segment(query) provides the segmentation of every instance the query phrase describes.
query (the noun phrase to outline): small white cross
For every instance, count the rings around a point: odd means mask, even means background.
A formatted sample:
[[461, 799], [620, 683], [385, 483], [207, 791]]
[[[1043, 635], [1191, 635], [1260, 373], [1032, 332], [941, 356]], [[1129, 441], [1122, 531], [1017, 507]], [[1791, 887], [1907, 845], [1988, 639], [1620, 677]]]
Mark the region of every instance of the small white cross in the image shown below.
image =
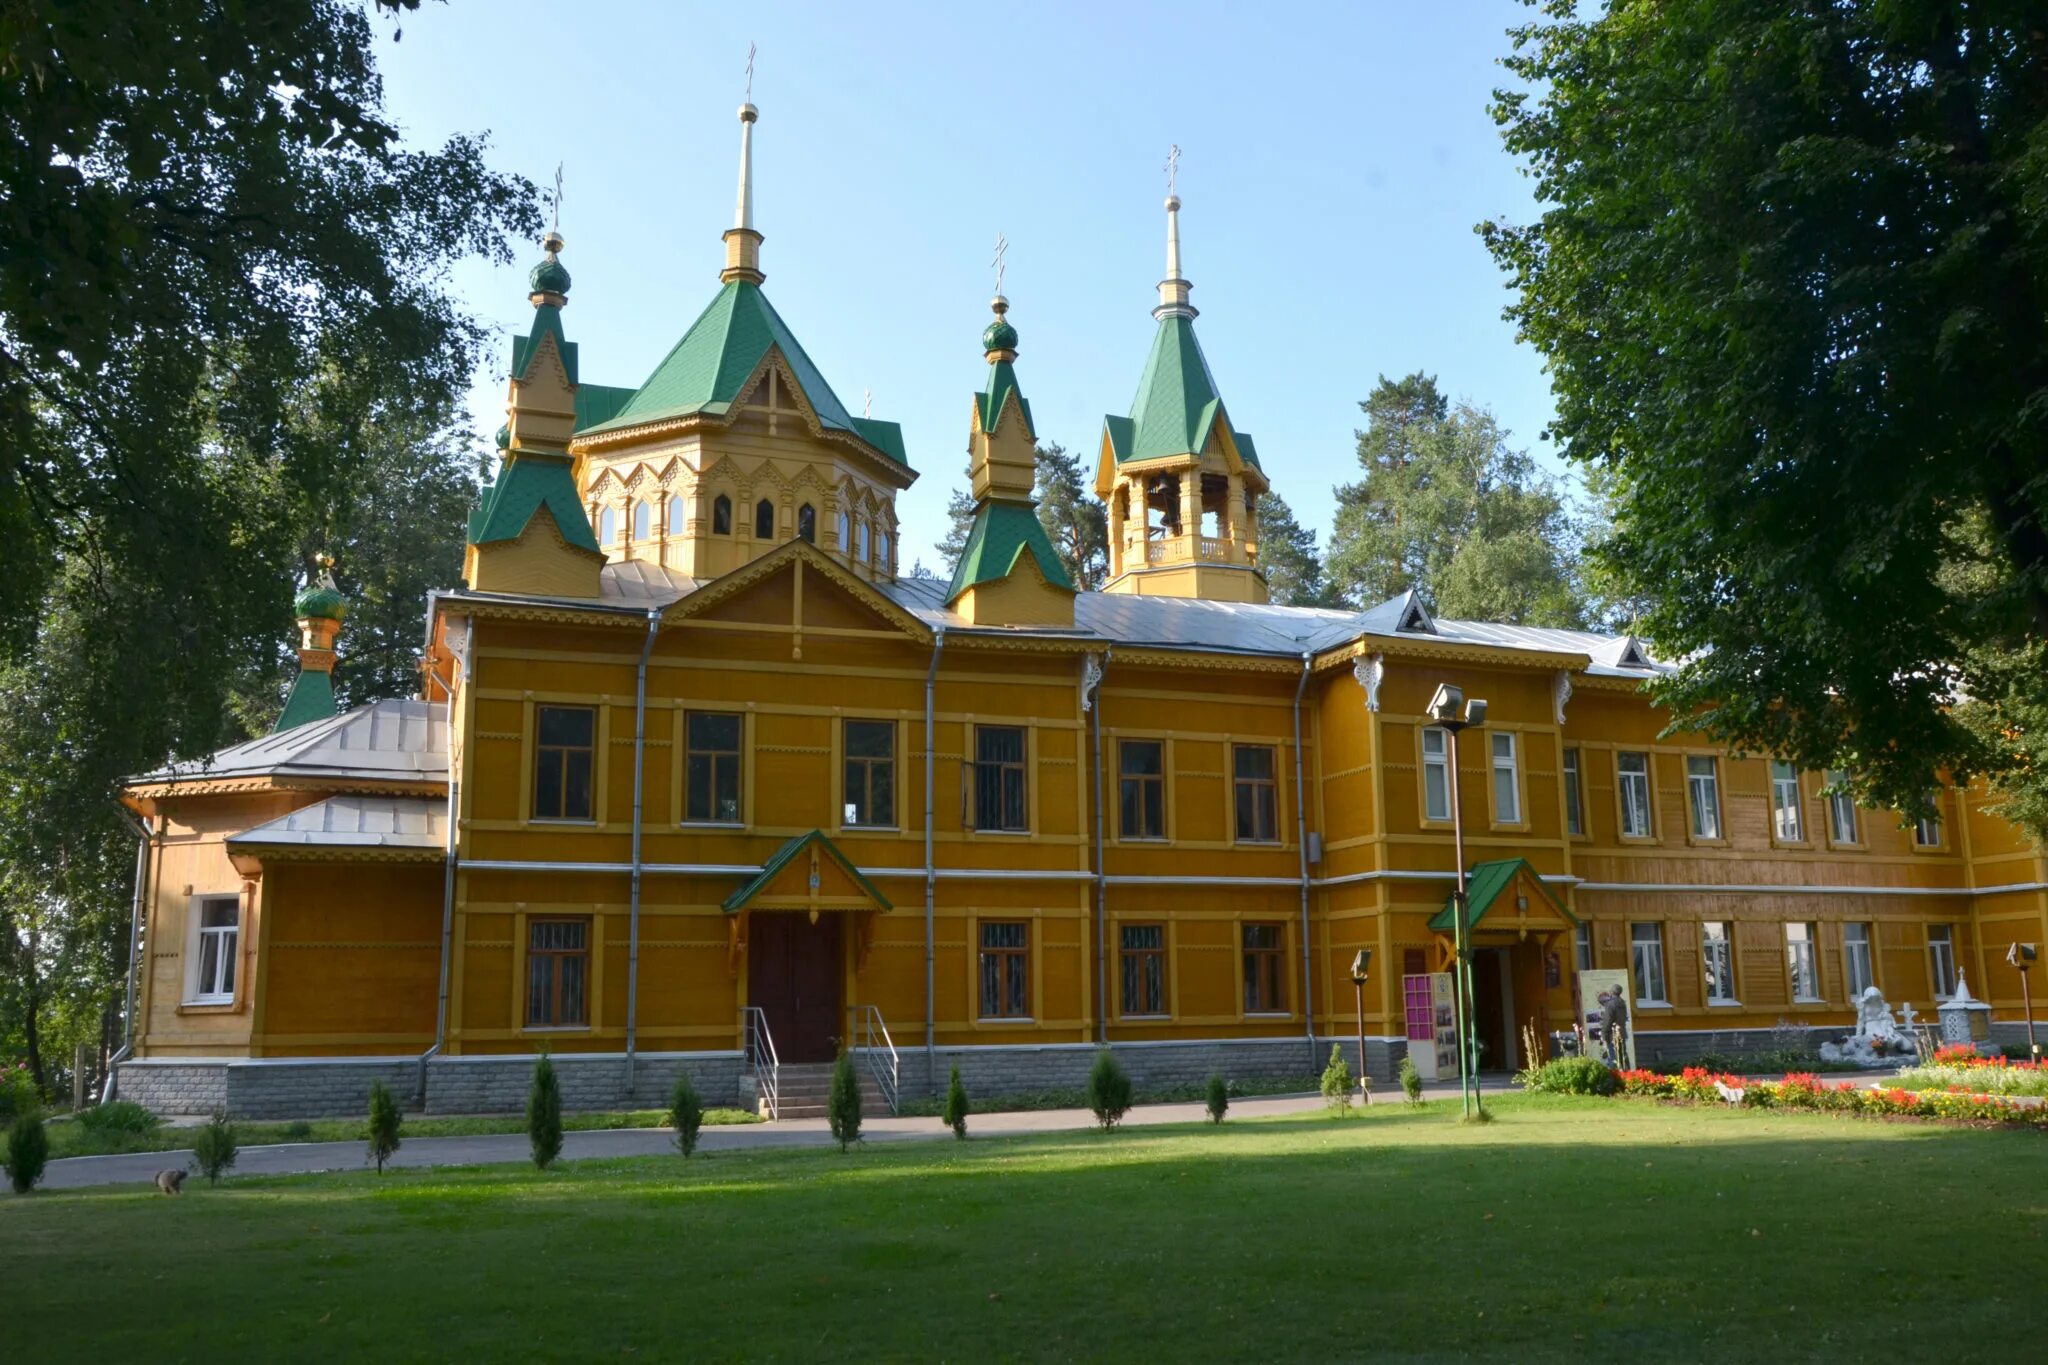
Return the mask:
[[563, 163], [559, 163], [554, 178], [554, 191], [552, 199], [552, 226], [558, 233], [560, 210], [563, 194]]
[[995, 293], [1001, 296], [1006, 268], [1005, 258], [1008, 244], [1005, 236], [999, 232], [991, 265], [995, 272]]
[[1174, 194], [1177, 177], [1177, 167], [1181, 154], [1181, 149], [1174, 143], [1170, 148], [1164, 167], [1167, 175], [1168, 195]]
[[755, 58], [757, 49], [754, 43], [750, 41], [749, 50], [745, 71], [746, 78], [745, 97], [746, 102], [751, 102], [751, 87], [754, 74]]

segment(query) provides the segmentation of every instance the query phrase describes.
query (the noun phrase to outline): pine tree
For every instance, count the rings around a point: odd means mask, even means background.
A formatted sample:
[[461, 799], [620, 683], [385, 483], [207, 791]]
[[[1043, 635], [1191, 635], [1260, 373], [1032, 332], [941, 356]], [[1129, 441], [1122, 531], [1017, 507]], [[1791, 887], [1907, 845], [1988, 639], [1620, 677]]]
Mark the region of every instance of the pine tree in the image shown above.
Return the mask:
[[1037, 515], [1078, 591], [1093, 591], [1100, 588], [1108, 571], [1108, 536], [1107, 509], [1088, 487], [1078, 454], [1070, 454], [1060, 444], [1052, 443], [1036, 447], [1036, 475]]
[[194, 1157], [199, 1170], [212, 1185], [217, 1185], [220, 1177], [233, 1167], [238, 1157], [237, 1134], [225, 1111], [216, 1109], [206, 1124], [196, 1131], [193, 1143]]
[[1259, 539], [1259, 562], [1267, 581], [1270, 600], [1276, 604], [1299, 607], [1341, 607], [1347, 605], [1342, 595], [1328, 580], [1314, 530], [1300, 525], [1284, 498], [1270, 491], [1258, 497], [1255, 508]]
[[1404, 1057], [1399, 1072], [1399, 1083], [1408, 1102], [1412, 1104], [1421, 1102], [1422, 1094], [1422, 1078], [1411, 1057]]
[[35, 1108], [29, 1108], [16, 1115], [6, 1134], [6, 1155], [5, 1164], [11, 1186], [16, 1194], [27, 1194], [41, 1179], [48, 1160], [48, 1139], [41, 1115]]
[[946, 511], [949, 523], [948, 534], [935, 546], [944, 564], [944, 577], [950, 579], [963, 555], [973, 526], [975, 511], [974, 501], [965, 488], [954, 490], [949, 499]]
[[368, 1131], [368, 1152], [381, 1174], [387, 1161], [400, 1148], [402, 1117], [397, 1101], [381, 1080], [373, 1080], [369, 1096]]
[[535, 1063], [526, 1111], [526, 1120], [533, 1163], [543, 1171], [559, 1157], [563, 1144], [561, 1098], [558, 1079], [550, 1057], [544, 1052]]
[[966, 1121], [970, 1111], [970, 1103], [957, 1064], [951, 1067], [943, 1115], [944, 1121], [958, 1139], [964, 1140], [967, 1136]]
[[1206, 1091], [1206, 1109], [1212, 1123], [1219, 1124], [1223, 1121], [1229, 1105], [1228, 1084], [1220, 1074], [1212, 1073], [1207, 1082]]
[[1132, 1104], [1133, 1088], [1129, 1077], [1110, 1049], [1099, 1048], [1085, 1086], [1085, 1103], [1094, 1114], [1102, 1130], [1106, 1132], [1114, 1128], [1127, 1113]]
[[671, 1094], [671, 1102], [667, 1122], [674, 1131], [676, 1145], [686, 1159], [694, 1153], [704, 1117], [704, 1108], [701, 1098], [687, 1072], [679, 1073]]
[[1351, 1093], [1353, 1082], [1351, 1070], [1341, 1050], [1341, 1046], [1333, 1045], [1329, 1063], [1322, 1075], [1321, 1082], [1321, 1093], [1331, 1107], [1341, 1112], [1348, 1112], [1351, 1104]]
[[862, 1099], [858, 1079], [850, 1052], [842, 1050], [835, 1062], [828, 1101], [828, 1119], [831, 1133], [843, 1153], [853, 1143], [859, 1140], [862, 1121]]

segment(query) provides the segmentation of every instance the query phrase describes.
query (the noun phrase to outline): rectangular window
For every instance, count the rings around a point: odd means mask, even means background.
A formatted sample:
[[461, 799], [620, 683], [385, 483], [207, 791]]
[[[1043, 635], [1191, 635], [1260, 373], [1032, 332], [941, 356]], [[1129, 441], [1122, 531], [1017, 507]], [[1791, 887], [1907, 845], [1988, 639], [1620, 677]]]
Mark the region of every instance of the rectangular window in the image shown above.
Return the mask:
[[1957, 984], [1952, 925], [1938, 924], [1927, 926], [1928, 950], [1932, 983], [1936, 997], [1945, 1000], [1954, 994]]
[[580, 919], [537, 919], [529, 922], [527, 1027], [580, 1027], [588, 1024], [589, 937], [590, 920]]
[[1853, 796], [1847, 789], [1846, 774], [1839, 771], [1830, 771], [1826, 775], [1830, 790], [1827, 799], [1831, 840], [1838, 844], [1855, 844], [1859, 842], [1856, 805]]
[[691, 712], [686, 715], [686, 794], [685, 819], [692, 822], [739, 823], [742, 819], [741, 780], [741, 738], [744, 718], [732, 713]]
[[844, 722], [843, 822], [845, 826], [891, 828], [895, 826], [895, 749], [896, 726], [893, 722], [849, 719]]
[[1736, 1004], [1732, 946], [1727, 922], [1709, 922], [1702, 923], [1702, 955], [1705, 990], [1708, 1002], [1716, 1004]]
[[1244, 924], [1242, 932], [1243, 956], [1244, 1012], [1250, 1014], [1286, 1012], [1284, 991], [1284, 926], [1274, 923]]
[[588, 820], [593, 816], [595, 733], [596, 710], [589, 707], [543, 705], [536, 708], [537, 734], [533, 814], [536, 819]]
[[1773, 760], [1770, 767], [1774, 835], [1780, 842], [1799, 842], [1804, 840], [1799, 778], [1797, 768], [1789, 762]]
[[980, 926], [980, 1016], [985, 1019], [1029, 1018], [1030, 1014], [1028, 984], [1028, 924], [1023, 922], [983, 922]]
[[1566, 827], [1569, 835], [1580, 836], [1586, 834], [1581, 784], [1580, 749], [1570, 748], [1563, 751], [1563, 778]]
[[1127, 839], [1160, 839], [1165, 837], [1164, 812], [1163, 742], [1155, 740], [1123, 740], [1118, 743], [1120, 798], [1120, 836]]
[[1585, 972], [1593, 969], [1593, 942], [1592, 927], [1590, 923], [1582, 922], [1576, 926], [1574, 934], [1576, 962], [1576, 967], [1579, 972]]
[[1422, 730], [1422, 762], [1424, 793], [1424, 817], [1432, 821], [1449, 821], [1451, 817], [1449, 762], [1449, 736], [1447, 731], [1433, 727]]
[[190, 979], [189, 1002], [218, 1004], [234, 1002], [239, 956], [240, 897], [232, 895], [203, 897], [198, 902], [192, 951], [196, 967]]
[[1816, 1002], [1820, 1000], [1817, 968], [1815, 927], [1810, 923], [1793, 923], [1785, 925], [1788, 965], [1794, 1002]]
[[1277, 842], [1279, 838], [1277, 808], [1277, 751], [1273, 746], [1237, 745], [1233, 747], [1233, 767], [1236, 839], [1241, 842]]
[[1662, 926], [1656, 922], [1631, 924], [1631, 953], [1639, 1004], [1668, 1004], [1664, 971], [1664, 948]]
[[1492, 773], [1493, 777], [1495, 821], [1500, 824], [1517, 824], [1521, 821], [1517, 764], [1516, 737], [1513, 733], [1496, 731], [1490, 735]]
[[1860, 999], [1864, 991], [1875, 984], [1871, 948], [1871, 925], [1867, 922], [1846, 922], [1843, 927], [1844, 939], [1844, 956], [1849, 997], [1852, 1002]]
[[1625, 752], [1617, 754], [1617, 765], [1621, 814], [1621, 833], [1627, 837], [1647, 838], [1652, 836], [1651, 795], [1648, 754], [1639, 752]]
[[1165, 933], [1163, 925], [1127, 926], [1120, 928], [1122, 1012], [1125, 1016], [1163, 1015], [1167, 1013], [1164, 982], [1165, 972]]
[[1026, 770], [1026, 732], [1022, 726], [977, 726], [974, 772], [974, 827], [979, 831], [1021, 832], [1028, 829]]
[[1915, 845], [1922, 848], [1939, 848], [1942, 844], [1942, 823], [1938, 808], [1917, 819], [1915, 829]]
[[1721, 832], [1717, 763], [1713, 757], [1694, 755], [1686, 758], [1688, 793], [1692, 835], [1701, 839], [1719, 839]]

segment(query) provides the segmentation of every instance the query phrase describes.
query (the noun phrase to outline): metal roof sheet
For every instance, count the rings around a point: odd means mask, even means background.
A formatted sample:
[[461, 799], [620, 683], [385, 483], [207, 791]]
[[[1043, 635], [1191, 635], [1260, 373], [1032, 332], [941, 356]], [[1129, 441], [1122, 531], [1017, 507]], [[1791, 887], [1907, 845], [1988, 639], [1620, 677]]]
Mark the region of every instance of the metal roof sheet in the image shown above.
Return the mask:
[[338, 795], [228, 838], [232, 845], [378, 847], [438, 849], [446, 846], [446, 802], [433, 798]]
[[375, 702], [346, 713], [259, 737], [221, 750], [205, 758], [177, 762], [128, 780], [132, 784], [261, 776], [292, 776], [413, 781], [445, 781], [447, 770], [447, 717], [445, 704], [393, 699]]

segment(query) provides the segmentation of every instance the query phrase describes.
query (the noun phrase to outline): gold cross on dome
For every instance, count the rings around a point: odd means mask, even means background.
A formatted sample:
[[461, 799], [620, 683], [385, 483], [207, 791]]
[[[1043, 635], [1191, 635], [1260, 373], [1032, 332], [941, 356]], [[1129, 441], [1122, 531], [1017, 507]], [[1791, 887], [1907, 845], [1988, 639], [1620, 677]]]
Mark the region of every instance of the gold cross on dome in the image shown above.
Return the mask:
[[554, 178], [554, 189], [552, 197], [552, 226], [555, 231], [559, 232], [560, 209], [563, 196], [563, 163], [559, 163]]
[[1167, 186], [1169, 195], [1174, 193], [1177, 177], [1177, 167], [1181, 154], [1181, 149], [1175, 144], [1171, 144], [1164, 167], [1167, 177]]
[[995, 272], [995, 293], [1001, 296], [1006, 267], [1007, 238], [999, 231], [991, 264]]

